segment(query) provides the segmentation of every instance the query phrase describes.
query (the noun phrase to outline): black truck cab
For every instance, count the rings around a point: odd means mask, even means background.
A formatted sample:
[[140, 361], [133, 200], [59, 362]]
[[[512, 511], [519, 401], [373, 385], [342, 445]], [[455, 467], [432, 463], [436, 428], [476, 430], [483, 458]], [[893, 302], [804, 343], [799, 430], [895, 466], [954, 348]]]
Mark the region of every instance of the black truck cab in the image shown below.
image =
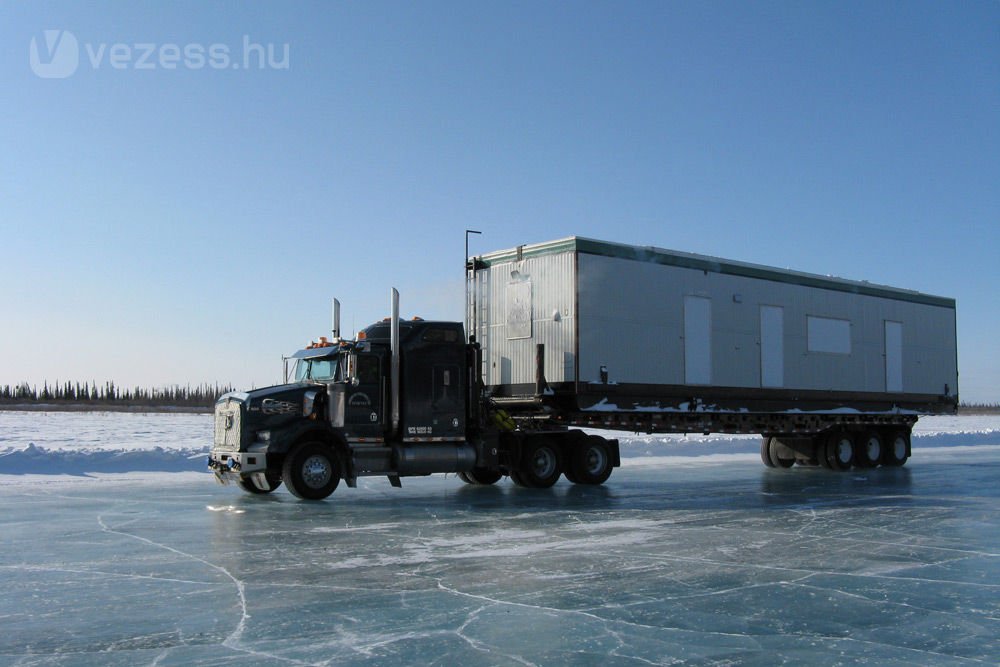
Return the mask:
[[[293, 383], [246, 392], [235, 392], [219, 398], [216, 413], [216, 440], [209, 463], [221, 481], [236, 480], [245, 490], [269, 492], [286, 476], [280, 471], [292, 450], [305, 441], [336, 443], [339, 458], [334, 469], [316, 474], [328, 484], [341, 474], [352, 485], [360, 474], [386, 474], [396, 481], [400, 475], [427, 474], [443, 466], [445, 471], [457, 472], [474, 467], [477, 454], [469, 442], [470, 398], [479, 401], [470, 395], [469, 352], [461, 323], [417, 320], [399, 322], [399, 354], [398, 421], [393, 420], [391, 321], [378, 322], [360, 332], [355, 341], [321, 340], [291, 355], [294, 362]], [[421, 448], [420, 443], [435, 443], [434, 449]]]

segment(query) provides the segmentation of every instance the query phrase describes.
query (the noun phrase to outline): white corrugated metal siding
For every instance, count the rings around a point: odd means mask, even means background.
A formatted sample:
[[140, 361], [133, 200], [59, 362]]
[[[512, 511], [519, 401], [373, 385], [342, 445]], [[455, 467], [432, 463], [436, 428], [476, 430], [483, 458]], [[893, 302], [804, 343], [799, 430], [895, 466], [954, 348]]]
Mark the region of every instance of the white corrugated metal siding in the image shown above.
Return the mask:
[[568, 251], [493, 264], [476, 271], [476, 308], [478, 315], [476, 334], [484, 349], [484, 379], [487, 385], [534, 383], [536, 344], [545, 344], [545, 377], [548, 382], [572, 381], [575, 377], [575, 252]]
[[[785, 388], [871, 392], [886, 392], [885, 321], [902, 324], [902, 391], [909, 393], [943, 394], [945, 384], [956, 391], [954, 309], [920, 303], [647, 262], [581, 253], [579, 257], [580, 381], [599, 382], [601, 365], [607, 367], [611, 383], [685, 384], [684, 304], [686, 296], [711, 299], [711, 383], [723, 387], [761, 387], [760, 306], [783, 307], [783, 382]], [[808, 350], [808, 317], [849, 321], [849, 353], [817, 352]]]

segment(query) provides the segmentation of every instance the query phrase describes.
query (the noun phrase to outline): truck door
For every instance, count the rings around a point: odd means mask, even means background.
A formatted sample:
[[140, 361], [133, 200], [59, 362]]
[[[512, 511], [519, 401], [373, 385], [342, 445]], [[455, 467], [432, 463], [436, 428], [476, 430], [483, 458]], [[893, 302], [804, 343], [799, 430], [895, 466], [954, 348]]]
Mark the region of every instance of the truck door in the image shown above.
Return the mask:
[[384, 382], [382, 374], [381, 354], [373, 353], [357, 353], [353, 359], [352, 379], [347, 388], [345, 406], [345, 429], [349, 437], [358, 438], [378, 438], [383, 436], [384, 422], [383, 406]]

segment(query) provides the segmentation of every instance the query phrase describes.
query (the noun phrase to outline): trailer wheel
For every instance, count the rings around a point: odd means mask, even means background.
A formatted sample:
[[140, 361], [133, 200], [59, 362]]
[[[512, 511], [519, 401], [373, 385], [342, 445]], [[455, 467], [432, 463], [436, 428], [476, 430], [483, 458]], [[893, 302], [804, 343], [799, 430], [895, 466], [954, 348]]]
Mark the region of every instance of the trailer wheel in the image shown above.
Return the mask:
[[856, 458], [859, 464], [864, 467], [871, 468], [877, 467], [882, 462], [884, 445], [882, 436], [877, 431], [870, 431], [862, 436], [860, 440]]
[[293, 495], [306, 500], [320, 500], [329, 496], [338, 486], [342, 472], [339, 456], [328, 446], [318, 441], [310, 441], [296, 445], [286, 457], [283, 468], [282, 478], [288, 489]]
[[828, 468], [837, 471], [845, 471], [850, 469], [854, 460], [855, 448], [854, 441], [849, 433], [845, 431], [832, 434], [826, 442], [824, 459]]
[[770, 456], [770, 445], [771, 437], [761, 437], [760, 453], [761, 459], [764, 465], [769, 468], [774, 468], [775, 466]]
[[460, 477], [469, 484], [478, 485], [492, 485], [499, 481], [502, 477], [501, 472], [488, 470], [484, 468], [476, 468], [463, 473], [459, 473]]
[[271, 493], [281, 485], [282, 481], [280, 474], [267, 471], [264, 475], [266, 488], [259, 486], [256, 481], [257, 477], [253, 475], [241, 478], [237, 481], [237, 485], [246, 492], [257, 495], [261, 495]]
[[552, 443], [545, 439], [538, 439], [533, 442], [529, 441], [523, 452], [520, 469], [511, 472], [510, 478], [516, 485], [531, 488], [548, 488], [554, 485], [562, 473], [562, 467], [558, 450]]
[[886, 445], [884, 449], [883, 460], [884, 465], [892, 467], [896, 467], [903, 466], [908, 459], [910, 448], [910, 433], [905, 430], [890, 432], [890, 434], [886, 441]]
[[771, 467], [778, 468], [791, 468], [795, 463], [794, 451], [789, 459], [781, 457], [782, 449], [788, 449], [782, 444], [778, 438], [771, 437], [767, 439], [767, 453], [771, 463]]
[[613, 470], [610, 453], [606, 441], [599, 436], [589, 436], [574, 450], [570, 467], [573, 477], [571, 478], [568, 470], [565, 474], [573, 483], [589, 485], [599, 485], [604, 483], [610, 476]]

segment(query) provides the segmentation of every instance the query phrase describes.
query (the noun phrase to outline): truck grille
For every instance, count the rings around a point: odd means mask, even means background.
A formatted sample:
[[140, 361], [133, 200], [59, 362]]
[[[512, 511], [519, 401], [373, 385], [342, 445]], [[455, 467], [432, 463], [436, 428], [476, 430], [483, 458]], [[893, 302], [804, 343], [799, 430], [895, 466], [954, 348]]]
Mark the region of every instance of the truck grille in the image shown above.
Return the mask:
[[230, 400], [216, 406], [215, 415], [214, 438], [213, 444], [215, 449], [238, 450], [240, 444], [241, 416], [240, 403]]

